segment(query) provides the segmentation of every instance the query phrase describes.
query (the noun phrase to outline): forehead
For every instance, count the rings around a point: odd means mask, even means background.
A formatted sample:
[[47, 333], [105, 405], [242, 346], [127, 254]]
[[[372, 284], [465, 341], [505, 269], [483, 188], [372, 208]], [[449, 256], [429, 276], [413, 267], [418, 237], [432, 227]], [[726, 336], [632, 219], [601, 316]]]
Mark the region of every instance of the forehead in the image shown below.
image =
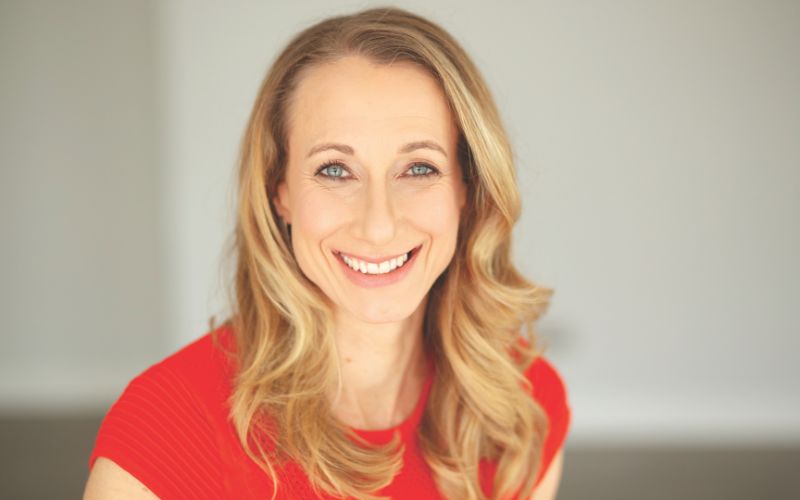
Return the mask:
[[326, 139], [350, 140], [355, 143], [372, 139], [388, 138], [388, 134], [413, 135], [421, 139], [425, 136], [445, 142], [448, 148], [456, 133], [455, 125], [445, 96], [438, 82], [422, 68], [407, 62], [396, 62], [390, 65], [377, 65], [362, 57], [350, 56], [337, 61], [309, 68], [298, 83], [288, 112], [290, 145], [304, 148], [308, 143]]

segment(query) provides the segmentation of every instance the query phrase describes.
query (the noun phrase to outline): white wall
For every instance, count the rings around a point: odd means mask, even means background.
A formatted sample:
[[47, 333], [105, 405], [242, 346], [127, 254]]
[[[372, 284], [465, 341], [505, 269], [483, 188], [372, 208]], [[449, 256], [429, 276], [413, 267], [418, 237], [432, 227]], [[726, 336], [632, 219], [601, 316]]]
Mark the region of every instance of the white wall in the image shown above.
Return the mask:
[[157, 226], [160, 207], [155, 145], [154, 18], [151, 6], [145, 2], [65, 1], [21, 1], [0, 3], [0, 286], [0, 409], [3, 413], [48, 410], [83, 411], [85, 407], [106, 408], [110, 397], [121, 390], [121, 385], [165, 350]]
[[491, 70], [504, 84], [505, 108], [522, 161], [530, 194], [517, 249], [532, 249], [528, 269], [558, 289], [552, 314], [544, 324], [553, 331], [554, 352], [570, 381], [577, 414], [576, 437], [681, 439], [800, 440], [800, 375], [797, 283], [800, 279], [800, 81], [800, 3], [783, 2], [601, 2], [586, 7], [534, 8], [529, 15], [509, 16], [533, 20], [529, 35], [510, 29], [529, 48], [527, 62], [504, 71], [499, 63]]
[[[551, 346], [550, 354], [568, 381], [575, 416], [572, 440], [800, 440], [800, 397], [794, 388], [800, 376], [796, 360], [800, 337], [792, 306], [797, 304], [800, 197], [800, 67], [796, 56], [800, 41], [800, 7], [788, 2], [511, 2], [418, 2], [400, 3], [435, 19], [461, 40], [491, 83], [515, 147], [525, 201], [514, 249], [521, 266], [533, 278], [557, 289], [552, 308], [540, 327]], [[176, 346], [203, 332], [208, 315], [224, 306], [213, 294], [220, 247], [228, 229], [228, 186], [242, 130], [260, 80], [276, 53], [295, 31], [329, 14], [347, 12], [376, 2], [343, 2], [334, 10], [328, 2], [256, 3], [168, 2], [160, 11], [168, 142], [170, 182], [165, 207], [176, 229], [168, 249], [170, 331]]]
[[[525, 209], [514, 240], [517, 260], [531, 278], [556, 289], [552, 307], [540, 326], [550, 347], [549, 355], [567, 380], [574, 417], [572, 441], [617, 440], [666, 442], [800, 440], [800, 399], [793, 387], [800, 378], [796, 357], [800, 344], [793, 313], [798, 302], [800, 185], [800, 69], [796, 56], [800, 41], [800, 5], [788, 2], [519, 2], [417, 2], [398, 3], [438, 21], [460, 40], [482, 70], [496, 96], [516, 153]], [[258, 86], [276, 52], [301, 28], [331, 14], [348, 12], [377, 2], [303, 3], [175, 1], [155, 3], [155, 111], [158, 139], [153, 147], [159, 163], [158, 181], [159, 251], [163, 273], [163, 354], [206, 332], [208, 316], [225, 311], [219, 272], [222, 247], [232, 225], [233, 179], [238, 144]], [[49, 339], [48, 329], [31, 327], [35, 339]], [[124, 337], [127, 347], [151, 345]], [[31, 360], [16, 365], [23, 372]]]

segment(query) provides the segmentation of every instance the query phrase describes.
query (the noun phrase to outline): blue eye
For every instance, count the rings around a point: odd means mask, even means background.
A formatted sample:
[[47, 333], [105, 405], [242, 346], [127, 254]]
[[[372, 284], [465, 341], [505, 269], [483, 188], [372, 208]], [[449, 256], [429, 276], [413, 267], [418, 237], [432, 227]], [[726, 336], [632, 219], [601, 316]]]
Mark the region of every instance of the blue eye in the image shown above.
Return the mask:
[[[439, 173], [437, 169], [425, 163], [417, 163], [413, 165], [409, 170], [415, 173], [412, 177], [424, 177], [422, 178], [438, 175]], [[424, 169], [428, 169], [427, 173]]]
[[[335, 181], [343, 181], [352, 177], [344, 174], [348, 171], [345, 166], [337, 160], [332, 160], [321, 165], [314, 174]], [[415, 163], [406, 171], [411, 173], [408, 177], [415, 178], [427, 178], [440, 175], [439, 171], [434, 167], [426, 163]]]
[[[328, 178], [337, 181], [342, 181], [348, 178], [343, 176], [345, 170], [342, 164], [336, 161], [332, 161], [324, 164], [318, 169], [315, 175], [322, 175], [322, 177]], [[326, 171], [329, 173], [322, 173]]]
[[341, 177], [343, 172], [343, 170], [341, 166], [337, 165], [331, 165], [325, 168], [328, 171], [328, 175], [334, 177]]

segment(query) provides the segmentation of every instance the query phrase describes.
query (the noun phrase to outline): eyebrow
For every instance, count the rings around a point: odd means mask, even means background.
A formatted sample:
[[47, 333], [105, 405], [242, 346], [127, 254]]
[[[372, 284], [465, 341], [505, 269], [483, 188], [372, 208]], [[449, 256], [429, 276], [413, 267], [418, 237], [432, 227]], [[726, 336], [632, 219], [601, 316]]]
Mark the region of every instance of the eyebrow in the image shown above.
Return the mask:
[[[426, 140], [410, 142], [399, 148], [398, 154], [403, 154], [412, 152], [421, 149], [429, 149], [441, 152], [447, 159], [447, 153], [440, 145], [433, 141]], [[348, 155], [354, 155], [354, 149], [349, 145], [338, 143], [324, 143], [313, 147], [308, 151], [307, 158], [326, 150], [335, 150]]]

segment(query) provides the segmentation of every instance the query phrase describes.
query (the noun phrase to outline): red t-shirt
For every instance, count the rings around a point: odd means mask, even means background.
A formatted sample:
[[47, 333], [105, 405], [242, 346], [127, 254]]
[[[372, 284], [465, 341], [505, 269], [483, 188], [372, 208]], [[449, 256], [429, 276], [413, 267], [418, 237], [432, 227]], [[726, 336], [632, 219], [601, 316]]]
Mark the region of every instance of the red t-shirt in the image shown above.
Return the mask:
[[[212, 344], [211, 333], [207, 334], [149, 368], [133, 379], [110, 409], [101, 424], [89, 462], [90, 470], [98, 455], [110, 459], [135, 477], [163, 500], [184, 498], [201, 499], [207, 498], [258, 499], [271, 498], [272, 489], [269, 477], [245, 453], [229, 419], [227, 399], [231, 392], [234, 367], [228, 358]], [[435, 373], [432, 369], [415, 408], [407, 419], [396, 427], [376, 431], [356, 430], [371, 443], [389, 442], [395, 431], [399, 430], [406, 448], [403, 467], [392, 483], [379, 493], [393, 498], [440, 499], [430, 470], [423, 458], [414, 438], [416, 429], [421, 419]], [[571, 415], [562, 379], [550, 363], [540, 356], [525, 373], [533, 384], [533, 397], [544, 407], [550, 422], [550, 430], [545, 440], [542, 465], [537, 480], [537, 484], [565, 439]], [[277, 471], [280, 479], [278, 499], [318, 498], [301, 468], [293, 461]], [[489, 493], [496, 465], [485, 460], [479, 465], [485, 495]], [[233, 348], [233, 332], [223, 326], [218, 332], [221, 344]]]

